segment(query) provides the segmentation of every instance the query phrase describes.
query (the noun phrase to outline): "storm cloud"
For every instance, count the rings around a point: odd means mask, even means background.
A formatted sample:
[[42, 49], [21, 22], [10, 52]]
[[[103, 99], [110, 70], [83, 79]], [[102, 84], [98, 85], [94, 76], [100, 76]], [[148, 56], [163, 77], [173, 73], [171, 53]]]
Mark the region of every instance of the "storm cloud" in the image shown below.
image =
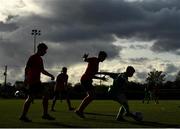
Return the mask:
[[154, 46], [152, 46], [152, 50], [158, 52], [162, 52], [171, 51], [175, 53], [179, 48], [180, 13], [180, 1], [176, 0], [167, 1], [167, 0], [156, 0], [128, 2], [121, 0], [106, 0], [108, 1], [100, 0], [75, 0], [77, 1], [69, 0], [51, 0], [41, 1], [35, 0], [36, 3], [49, 13], [39, 16], [32, 16], [28, 17], [28, 21], [31, 21], [32, 25], [34, 24], [43, 30], [44, 34], [44, 40], [55, 42], [61, 42], [73, 44], [76, 43], [96, 40], [100, 40], [105, 43], [103, 45], [110, 43], [114, 40], [112, 36], [114, 34], [120, 38], [130, 38], [135, 37], [140, 40], [144, 40], [148, 41], [155, 40]]
[[[122, 47], [118, 47], [113, 44], [116, 40], [114, 35], [120, 38], [131, 39], [133, 38], [138, 41], [155, 41], [151, 49], [153, 52], [170, 52], [175, 54], [179, 54], [180, 42], [179, 44], [180, 36], [179, 38], [180, 22], [180, 0], [149, 0], [128, 2], [125, 0], [43, 0], [30, 0], [44, 11], [41, 13], [36, 13], [36, 12], [17, 14], [9, 14], [5, 22], [0, 22], [0, 30], [3, 34], [0, 39], [1, 59], [5, 61], [0, 64], [16, 64], [19, 66], [23, 66], [26, 58], [33, 52], [33, 41], [31, 33], [31, 29], [41, 29], [42, 35], [36, 38], [38, 42], [46, 42], [49, 48], [48, 50], [49, 54], [45, 57], [48, 61], [46, 66], [52, 67], [55, 65], [67, 65], [69, 66], [81, 62], [81, 58], [84, 53], [88, 53], [91, 55], [97, 55], [98, 51], [103, 50], [108, 53], [108, 59], [113, 59], [118, 57], [120, 52], [123, 48]], [[139, 57], [139, 59], [144, 59], [143, 57]], [[20, 4], [24, 6], [26, 6], [25, 4]], [[23, 0], [19, 1], [23, 3]]]

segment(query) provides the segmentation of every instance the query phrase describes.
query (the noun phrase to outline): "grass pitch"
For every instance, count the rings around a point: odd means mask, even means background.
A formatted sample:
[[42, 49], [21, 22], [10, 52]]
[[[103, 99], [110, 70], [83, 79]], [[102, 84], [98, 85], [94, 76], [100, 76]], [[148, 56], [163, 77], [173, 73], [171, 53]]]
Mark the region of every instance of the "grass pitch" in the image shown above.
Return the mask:
[[[119, 104], [114, 101], [108, 100], [95, 100], [86, 108], [85, 113], [86, 118], [84, 119], [79, 118], [73, 111], [68, 111], [67, 105], [66, 101], [61, 102], [57, 100], [56, 107], [56, 112], [49, 112], [52, 116], [56, 117], [56, 121], [49, 121], [41, 119], [42, 109], [41, 100], [35, 100], [30, 109], [28, 115], [28, 117], [32, 119], [33, 123], [25, 123], [20, 121], [19, 119], [24, 101], [25, 100], [16, 100], [0, 99], [0, 127], [4, 128], [6, 127], [11, 128], [15, 127], [16, 128], [55, 128], [59, 127], [60, 128], [72, 128], [70, 127], [77, 128], [114, 128], [112, 127], [121, 128], [119, 127], [128, 128], [132, 128], [130, 127], [137, 128], [135, 127], [142, 128], [148, 127], [151, 128], [176, 128], [180, 127], [180, 101], [166, 100], [160, 101], [160, 104], [156, 104], [152, 101], [148, 104], [143, 104], [141, 100], [137, 100], [129, 101], [130, 109], [133, 111], [139, 111], [143, 113], [144, 119], [142, 122], [137, 122], [130, 118], [125, 118], [129, 121], [125, 122], [119, 122], [115, 120], [116, 115], [119, 109]], [[72, 105], [77, 108], [81, 101], [81, 100], [72, 100]], [[49, 104], [50, 106], [52, 101], [50, 101]]]

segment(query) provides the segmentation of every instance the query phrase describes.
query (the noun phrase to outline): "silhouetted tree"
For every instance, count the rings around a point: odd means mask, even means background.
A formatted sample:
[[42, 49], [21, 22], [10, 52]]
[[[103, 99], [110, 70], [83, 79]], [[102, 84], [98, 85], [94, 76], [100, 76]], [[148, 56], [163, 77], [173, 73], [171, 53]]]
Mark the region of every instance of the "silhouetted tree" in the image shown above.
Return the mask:
[[171, 81], [167, 81], [166, 84], [165, 82], [163, 88], [166, 89], [172, 89], [172, 87], [175, 87], [175, 83]]
[[165, 73], [164, 75], [162, 71], [159, 71], [155, 69], [154, 70], [148, 73], [148, 77], [146, 78], [146, 82], [149, 84], [159, 85], [163, 84], [164, 80], [165, 82], [165, 75], [166, 77]]
[[0, 91], [0, 96], [4, 97], [5, 98], [12, 98], [14, 96], [15, 88], [15, 87], [11, 85], [12, 84], [8, 82], [6, 85], [2, 85]]
[[25, 88], [24, 82], [22, 81], [17, 81], [14, 83], [14, 87], [18, 90], [21, 90]]
[[178, 88], [180, 88], [180, 71], [179, 71], [176, 76], [175, 81], [175, 86]]
[[176, 81], [180, 81], [180, 71], [179, 71], [176, 76], [176, 80], [175, 78]]

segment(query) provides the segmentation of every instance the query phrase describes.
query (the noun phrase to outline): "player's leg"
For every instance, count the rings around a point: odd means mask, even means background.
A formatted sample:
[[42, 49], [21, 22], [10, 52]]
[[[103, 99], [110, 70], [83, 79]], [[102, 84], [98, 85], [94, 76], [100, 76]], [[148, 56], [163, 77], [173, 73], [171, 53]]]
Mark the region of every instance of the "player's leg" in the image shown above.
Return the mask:
[[122, 93], [117, 95], [118, 101], [122, 106], [120, 108], [116, 118], [118, 121], [125, 121], [125, 119], [123, 117], [125, 112], [127, 113], [125, 115], [129, 117], [132, 117], [134, 119], [137, 117], [132, 113], [130, 111], [128, 101], [125, 94]]
[[28, 112], [33, 99], [34, 98], [30, 95], [28, 95], [27, 99], [26, 99], [24, 104], [23, 107], [22, 116], [21, 114], [20, 120], [24, 121], [25, 122], [31, 122], [31, 120], [27, 118], [27, 114]]
[[51, 120], [55, 120], [55, 118], [49, 115], [48, 112], [48, 106], [49, 94], [48, 90], [44, 87], [42, 88], [44, 88], [42, 92], [43, 98], [42, 102], [43, 108], [43, 114], [42, 118], [44, 119]]
[[144, 103], [147, 99], [148, 95], [147, 97], [147, 91], [144, 91], [144, 97], [142, 103]]
[[20, 118], [20, 120], [24, 121], [25, 122], [31, 122], [31, 120], [27, 118], [27, 114], [29, 110], [31, 104], [33, 100], [36, 93], [36, 86], [38, 85], [27, 85], [28, 89], [27, 90], [27, 98], [24, 103], [23, 108], [22, 114]]
[[157, 90], [155, 93], [155, 104], [159, 104], [158, 98], [159, 100], [159, 94]]
[[148, 91], [148, 92], [147, 96], [148, 94], [147, 99], [147, 103], [148, 105], [151, 99], [152, 99], [152, 95], [151, 91]]
[[145, 96], [144, 95], [142, 102], [143, 104], [145, 100]]
[[126, 97], [122, 92], [121, 94], [117, 94], [117, 101], [122, 105], [119, 109], [119, 111], [116, 117], [116, 120], [121, 121], [125, 121], [125, 119], [123, 117], [126, 111], [126, 114], [129, 114], [130, 111], [129, 110], [128, 102]]
[[159, 104], [159, 97], [157, 97], [156, 104]]
[[87, 95], [83, 101], [83, 102], [80, 108], [78, 109], [83, 112], [85, 108], [89, 105], [90, 101], [91, 103], [94, 98], [95, 93], [94, 90], [90, 90], [92, 91], [88, 91], [87, 94]]
[[119, 109], [119, 111], [116, 117], [116, 120], [121, 121], [125, 121], [125, 118], [124, 120], [123, 116], [125, 112], [125, 109], [122, 105]]
[[159, 93], [156, 97], [156, 104], [159, 104]]
[[80, 83], [84, 86], [84, 87], [86, 91], [87, 95], [86, 96], [82, 101], [78, 108], [75, 112], [79, 117], [84, 118], [84, 114], [83, 113], [84, 109], [88, 106], [91, 101], [92, 103], [92, 99], [93, 100], [95, 95], [95, 91], [93, 85], [92, 86], [92, 81], [91, 80], [89, 81], [84, 81]]
[[130, 117], [137, 121], [138, 121], [138, 119], [136, 115], [131, 112], [130, 111], [129, 106], [127, 101], [123, 103], [123, 106], [126, 112], [125, 116], [126, 115], [128, 117]]
[[75, 112], [76, 112], [76, 114], [83, 118], [84, 118], [84, 117], [83, 113], [85, 108], [89, 105], [90, 101], [91, 103], [94, 98], [94, 93], [95, 95], [94, 90], [92, 90], [87, 92], [87, 96], [84, 98], [79, 107]]
[[69, 91], [65, 91], [66, 100], [68, 105], [68, 109], [71, 111], [75, 109], [75, 107], [74, 109], [71, 105], [71, 103], [69, 95]]
[[55, 111], [54, 106], [55, 108], [56, 101], [58, 98], [58, 94], [59, 94], [56, 90], [54, 93], [53, 101], [52, 102], [51, 111]]

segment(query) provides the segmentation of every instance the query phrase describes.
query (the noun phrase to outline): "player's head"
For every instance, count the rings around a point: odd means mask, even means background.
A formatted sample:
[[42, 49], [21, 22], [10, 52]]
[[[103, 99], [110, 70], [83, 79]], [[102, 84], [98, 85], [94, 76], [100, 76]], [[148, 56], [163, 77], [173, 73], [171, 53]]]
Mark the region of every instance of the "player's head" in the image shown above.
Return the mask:
[[132, 66], [128, 66], [126, 70], [126, 73], [128, 77], [132, 77], [135, 72], [135, 70]]
[[107, 53], [103, 51], [100, 51], [98, 55], [99, 60], [102, 62], [106, 59], [107, 55]]
[[61, 72], [63, 73], [67, 73], [67, 68], [65, 67], [63, 67]]
[[45, 55], [48, 48], [46, 44], [42, 43], [40, 43], [37, 47], [38, 51], [37, 51], [41, 56]]

